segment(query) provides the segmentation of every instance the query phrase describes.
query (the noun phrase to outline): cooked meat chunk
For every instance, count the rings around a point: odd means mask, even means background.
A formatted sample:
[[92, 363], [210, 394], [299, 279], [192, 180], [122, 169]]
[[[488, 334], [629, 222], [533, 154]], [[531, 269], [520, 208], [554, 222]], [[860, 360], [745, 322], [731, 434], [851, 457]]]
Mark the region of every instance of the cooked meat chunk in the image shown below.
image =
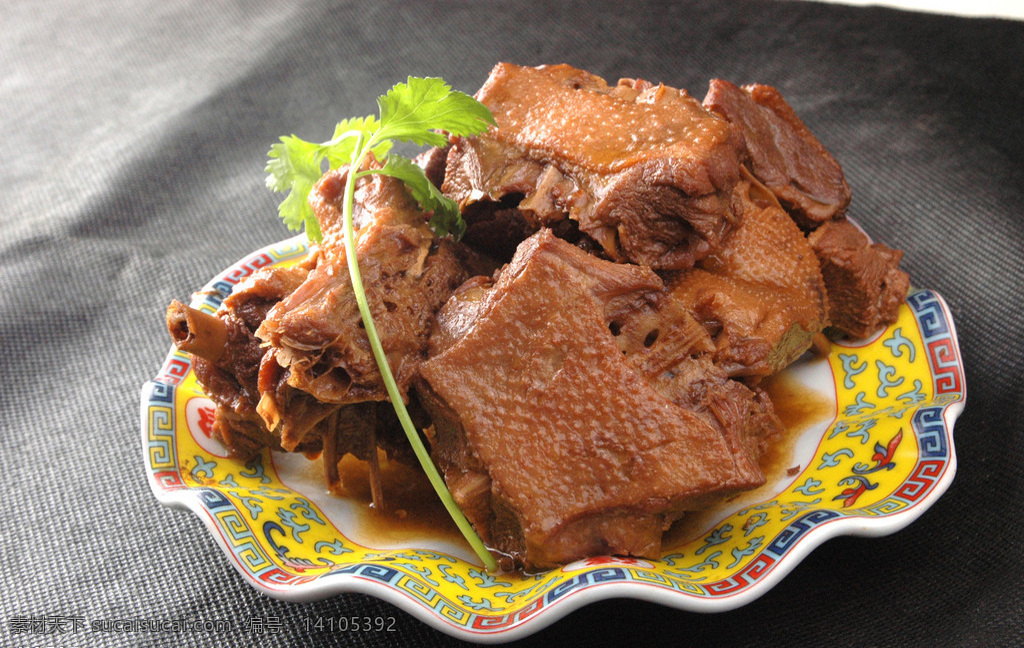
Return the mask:
[[[821, 332], [828, 323], [828, 299], [818, 262], [808, 241], [767, 189], [749, 178], [738, 185], [734, 198], [735, 211], [741, 215], [741, 225], [726, 238], [722, 250], [703, 259], [695, 269], [665, 274], [667, 290], [654, 312], [632, 315], [642, 321], [623, 323], [626, 328], [654, 338], [641, 338], [650, 345], [659, 340], [662, 345], [680, 339], [711, 356], [716, 367], [726, 375], [753, 383], [788, 366], [810, 347], [813, 336]], [[667, 361], [688, 358], [694, 351], [669, 345]], [[708, 336], [707, 340], [697, 340], [702, 333]]]
[[783, 429], [782, 424], [767, 393], [757, 387], [748, 387], [742, 383], [728, 378], [726, 372], [713, 362], [711, 355], [698, 355], [691, 358], [683, 358], [672, 368], [650, 378], [652, 386], [672, 401], [702, 416], [720, 430], [738, 462], [750, 461], [748, 470], [754, 470], [755, 463], [780, 436]]
[[709, 90], [703, 102], [706, 108], [720, 115], [736, 126], [743, 136], [745, 144], [745, 160], [753, 174], [772, 191], [802, 228], [811, 229], [824, 222], [842, 215], [850, 203], [851, 193], [840, 165], [801, 120], [777, 90], [771, 86], [756, 84], [739, 87], [727, 81], [716, 79], [711, 81]]
[[714, 336], [715, 349], [715, 363], [731, 376], [757, 380], [779, 371], [794, 361], [810, 347], [813, 336], [823, 330], [828, 323], [828, 297], [816, 257], [804, 235], [764, 187], [755, 181], [741, 183], [736, 192], [737, 212], [742, 214], [741, 226], [728, 237], [722, 251], [703, 260], [699, 268], [679, 273], [668, 282], [670, 295], [688, 305]]
[[850, 190], [839, 164], [799, 118], [777, 90], [769, 86], [755, 84], [740, 88], [726, 81], [713, 80], [703, 103], [708, 109], [721, 115], [735, 125], [743, 135], [745, 148], [744, 161], [752, 174], [771, 191], [800, 227], [811, 232], [808, 239], [818, 259], [828, 296], [828, 315], [834, 329], [853, 337], [865, 337], [880, 326], [894, 321], [899, 305], [904, 301], [909, 284], [908, 276], [897, 269], [902, 253], [879, 244], [871, 245], [864, 234], [844, 218], [850, 200]]
[[704, 324], [698, 321], [689, 304], [668, 293], [656, 301], [644, 304], [620, 316], [611, 327], [617, 343], [627, 360], [652, 388], [674, 403], [701, 416], [712, 426], [720, 430], [739, 462], [748, 457], [752, 464], [763, 454], [769, 444], [783, 431], [767, 393], [732, 379], [716, 361], [716, 346]]
[[909, 287], [909, 276], [898, 268], [903, 253], [879, 243], [872, 243], [864, 233], [848, 220], [843, 219], [824, 224], [809, 235], [809, 241], [818, 258], [830, 300], [830, 318], [833, 327], [845, 335], [856, 338], [868, 337], [880, 327], [894, 322], [898, 314], [898, 308], [905, 300]]
[[714, 363], [732, 377], [747, 378], [755, 382], [784, 368], [810, 348], [813, 335], [823, 329], [825, 311], [798, 300], [796, 291], [776, 288], [726, 275], [696, 269], [676, 278], [668, 287], [672, 298], [691, 304], [697, 317], [715, 338]]
[[[307, 275], [314, 254], [295, 267], [273, 267], [260, 270], [238, 285], [213, 316], [173, 301], [167, 312], [168, 329], [177, 346], [192, 355], [193, 370], [204, 392], [216, 404], [211, 434], [227, 447], [234, 457], [247, 460], [265, 448], [284, 451], [279, 434], [269, 428], [259, 411], [261, 382], [266, 377], [260, 372], [275, 350], [266, 351], [254, 333], [271, 307], [300, 285]], [[336, 491], [342, 486], [336, 465], [344, 454], [352, 454], [361, 460], [376, 462], [378, 448], [384, 449], [389, 458], [411, 464], [415, 461], [390, 405], [372, 401], [341, 407], [320, 402], [303, 392], [289, 388], [284, 395], [291, 420], [307, 431], [301, 442], [289, 450], [311, 454], [323, 452], [329, 488]], [[383, 507], [382, 495], [378, 489], [373, 492], [375, 506]], [[371, 469], [371, 484], [379, 485], [375, 471]]]
[[[272, 429], [279, 429], [284, 447], [293, 448], [310, 430], [309, 415], [296, 420], [294, 412], [308, 413], [310, 407], [324, 417], [340, 405], [388, 398], [365, 332], [349, 277], [342, 239], [342, 201], [346, 170], [329, 172], [317, 183], [311, 198], [324, 238], [316, 265], [303, 283], [271, 310], [255, 334], [271, 348], [260, 371], [262, 397], [260, 411]], [[436, 311], [466, 276], [448, 240], [436, 241], [426, 223], [427, 218], [398, 179], [373, 174], [358, 184], [353, 219], [357, 229], [357, 253], [368, 304], [384, 349], [400, 390], [405, 394], [424, 354]], [[292, 407], [297, 397], [300, 408]]]
[[[298, 267], [262, 270], [237, 288], [215, 315], [206, 315], [174, 303], [168, 313], [168, 327], [174, 340], [208, 357], [195, 357], [194, 368], [205, 392], [218, 404], [214, 431], [235, 453], [246, 457], [265, 447], [290, 451], [323, 452], [329, 484], [333, 490], [341, 485], [336, 463], [347, 453], [368, 461], [375, 506], [383, 507], [376, 463], [379, 448], [394, 460], [416, 463], [388, 399], [365, 333], [349, 278], [343, 245], [340, 200], [346, 172], [328, 172], [316, 186], [313, 203], [324, 239]], [[460, 257], [473, 267], [494, 267], [467, 250], [453, 251], [451, 242], [435, 241], [426, 223], [427, 217], [410, 198], [402, 182], [376, 174], [358, 186], [354, 222], [363, 281], [380, 337], [401, 390], [406, 391], [425, 352], [436, 311], [465, 277]], [[426, 426], [414, 401], [409, 410]]]
[[[764, 478], [740, 430], [723, 430], [716, 418], [679, 405], [653, 387], [617, 345], [612, 325], [661, 295], [663, 282], [649, 268], [600, 260], [543, 230], [526, 240], [494, 282], [477, 278], [458, 291], [439, 314], [429, 359], [421, 365], [420, 397], [434, 421], [433, 453], [457, 502], [489, 545], [530, 567], [541, 568], [596, 554], [659, 555], [662, 531], [685, 511], [706, 505], [712, 498], [762, 484]], [[722, 420], [735, 418], [723, 411]]]
[[728, 200], [738, 177], [739, 136], [726, 121], [710, 113], [684, 91], [639, 80], [623, 80], [611, 87], [601, 78], [564, 64], [534, 68], [499, 63], [476, 97], [493, 112], [497, 125], [481, 136], [455, 139], [450, 152], [443, 190], [464, 207], [482, 201], [497, 203], [509, 196], [519, 199], [518, 209], [536, 227], [553, 227], [567, 218], [577, 221], [579, 230], [596, 241], [610, 259], [644, 264], [656, 269], [690, 268], [695, 261], [718, 249], [734, 221]]

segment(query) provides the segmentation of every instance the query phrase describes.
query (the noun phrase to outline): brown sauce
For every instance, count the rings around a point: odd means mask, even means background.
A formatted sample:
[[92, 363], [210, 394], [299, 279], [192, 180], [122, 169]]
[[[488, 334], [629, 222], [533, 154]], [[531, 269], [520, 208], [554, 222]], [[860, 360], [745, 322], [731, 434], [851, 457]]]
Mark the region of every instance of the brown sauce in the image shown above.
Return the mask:
[[367, 463], [348, 455], [339, 462], [339, 473], [343, 487], [336, 495], [349, 498], [356, 504], [359, 515], [355, 536], [365, 543], [427, 540], [461, 542], [461, 534], [422, 470], [387, 460], [382, 454], [380, 460], [381, 478], [385, 508], [381, 510], [373, 507]]
[[834, 402], [826, 395], [808, 388], [784, 372], [770, 377], [762, 383], [762, 387], [768, 394], [784, 429], [783, 436], [767, 450], [760, 460], [760, 464], [769, 484], [793, 470], [800, 471], [805, 467], [793, 464], [793, 454], [796, 440], [813, 424], [827, 418], [831, 418], [834, 413]]

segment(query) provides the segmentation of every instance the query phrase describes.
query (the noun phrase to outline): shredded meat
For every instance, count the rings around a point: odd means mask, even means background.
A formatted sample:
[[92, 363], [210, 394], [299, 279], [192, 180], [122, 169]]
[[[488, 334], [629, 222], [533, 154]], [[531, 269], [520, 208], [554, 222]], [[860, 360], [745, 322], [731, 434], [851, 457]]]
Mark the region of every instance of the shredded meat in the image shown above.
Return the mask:
[[[168, 311], [168, 328], [179, 347], [193, 353], [196, 378], [217, 405], [214, 432], [236, 455], [248, 457], [264, 448], [312, 453], [323, 450], [329, 484], [334, 491], [341, 487], [336, 464], [346, 453], [370, 462], [375, 504], [382, 508], [375, 464], [379, 448], [395, 461], [416, 462], [390, 405], [364, 331], [351, 286], [341, 238], [340, 194], [346, 172], [325, 174], [315, 189], [315, 206], [324, 241], [298, 267], [261, 270], [235, 290], [215, 316], [205, 316], [176, 302]], [[425, 351], [435, 312], [466, 275], [462, 260], [476, 270], [490, 265], [468, 251], [454, 249], [450, 241], [435, 241], [426, 224], [428, 215], [419, 210], [399, 181], [377, 174], [359, 186], [354, 217], [363, 281], [379, 334], [401, 390], [406, 392]], [[421, 426], [427, 425], [414, 402], [408, 404]]]
[[[283, 447], [292, 448], [323, 418], [340, 405], [370, 401], [387, 401], [387, 394], [365, 332], [349, 276], [341, 235], [341, 203], [346, 171], [327, 172], [310, 196], [325, 238], [318, 261], [304, 282], [271, 310], [255, 334], [270, 348], [260, 370], [261, 412], [271, 428], [280, 430]], [[465, 272], [449, 241], [435, 241], [424, 215], [400, 181], [388, 176], [372, 175], [358, 185], [354, 222], [359, 226], [356, 247], [367, 299], [382, 345], [401, 392], [405, 395], [423, 357], [435, 314], [454, 289], [466, 279]]]
[[[265, 447], [280, 448], [279, 439], [267, 427], [257, 412], [259, 400], [258, 373], [265, 351], [254, 333], [270, 308], [302, 282], [309, 270], [309, 259], [295, 267], [261, 269], [236, 286], [215, 315], [206, 314], [176, 301], [168, 308], [167, 321], [169, 331], [178, 348], [192, 354], [192, 365], [198, 381], [216, 405], [215, 417], [212, 433], [236, 456], [246, 460]], [[319, 445], [319, 439], [312, 439], [298, 450], [315, 451]]]

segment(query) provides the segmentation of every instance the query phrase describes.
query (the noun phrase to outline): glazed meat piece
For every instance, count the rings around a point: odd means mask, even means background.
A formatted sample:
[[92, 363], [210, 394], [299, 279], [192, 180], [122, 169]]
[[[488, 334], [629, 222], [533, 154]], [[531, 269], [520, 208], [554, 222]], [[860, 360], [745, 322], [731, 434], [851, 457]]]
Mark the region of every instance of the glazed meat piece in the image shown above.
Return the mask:
[[435, 425], [431, 449], [457, 502], [489, 546], [531, 568], [546, 567], [597, 554], [659, 556], [662, 532], [684, 512], [705, 506], [714, 498], [762, 484], [764, 479], [747, 442], [738, 437], [747, 430], [723, 430], [714, 416], [680, 406], [651, 385], [617, 345], [613, 324], [660, 298], [663, 283], [649, 268], [600, 260], [543, 230], [522, 243], [513, 259], [494, 280], [472, 279], [441, 309], [428, 360], [421, 365], [417, 390]]
[[668, 288], [672, 298], [692, 305], [696, 315], [713, 338], [716, 347], [713, 353], [715, 364], [731, 377], [747, 379], [754, 383], [785, 368], [811, 347], [812, 337], [823, 329], [825, 311], [812, 304], [799, 301], [797, 291], [781, 289], [699, 269], [673, 279]]
[[[346, 170], [327, 172], [317, 184], [310, 198], [324, 237], [317, 263], [301, 285], [273, 308], [255, 334], [270, 348], [260, 368], [260, 412], [271, 429], [279, 430], [284, 448], [290, 449], [299, 444], [315, 423], [305, 410], [311, 407], [324, 417], [341, 404], [388, 400], [383, 381], [367, 339], [349, 277], [342, 239], [342, 201]], [[357, 186], [353, 219], [357, 230], [357, 253], [368, 302], [384, 349], [400, 390], [405, 394], [423, 358], [436, 311], [467, 277], [449, 241], [434, 239], [426, 218], [401, 181], [384, 175], [370, 175]]]
[[627, 78], [612, 87], [599, 77], [564, 64], [534, 68], [499, 63], [476, 97], [493, 112], [497, 125], [481, 136], [455, 139], [450, 150], [443, 190], [466, 208], [479, 201], [507, 207], [509, 196], [532, 228], [553, 227], [568, 218], [576, 222], [580, 231], [597, 242], [607, 257], [663, 269], [684, 269], [720, 247], [723, 238], [735, 222], [728, 203], [739, 172], [740, 137], [726, 121], [710, 113], [684, 91]]
[[720, 115], [736, 126], [743, 136], [746, 162], [754, 176], [770, 189], [802, 228], [811, 229], [844, 213], [851, 200], [851, 193], [840, 165], [801, 120], [777, 90], [771, 86], [756, 84], [739, 87], [727, 81], [714, 79], [702, 104], [708, 109]]
[[900, 304], [904, 301], [909, 284], [908, 276], [897, 268], [903, 253], [880, 244], [873, 244], [844, 217], [850, 201], [850, 190], [839, 164], [802, 122], [776, 89], [763, 85], [750, 85], [740, 88], [723, 80], [713, 80], [703, 103], [707, 108], [725, 117], [739, 129], [745, 141], [745, 162], [754, 176], [770, 190], [801, 228], [810, 231], [809, 241], [818, 259], [829, 299], [828, 315], [833, 329], [853, 337], [865, 337], [880, 326], [894, 321]]
[[810, 234], [809, 240], [818, 258], [830, 300], [830, 316], [833, 327], [845, 335], [856, 338], [864, 338], [875, 332], [879, 327], [893, 323], [897, 319], [899, 305], [904, 302], [909, 288], [909, 276], [898, 268], [903, 253], [879, 243], [872, 243], [864, 233], [846, 219], [826, 223]]

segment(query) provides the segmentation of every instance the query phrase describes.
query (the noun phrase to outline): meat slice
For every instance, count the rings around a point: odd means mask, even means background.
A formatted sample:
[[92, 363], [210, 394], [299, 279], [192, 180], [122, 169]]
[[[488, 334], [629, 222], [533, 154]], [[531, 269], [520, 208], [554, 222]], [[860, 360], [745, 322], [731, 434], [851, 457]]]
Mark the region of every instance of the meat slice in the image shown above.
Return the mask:
[[511, 196], [526, 219], [536, 227], [553, 227], [568, 218], [578, 223], [579, 230], [596, 241], [610, 259], [640, 263], [656, 269], [684, 269], [718, 248], [734, 221], [728, 200], [738, 177], [739, 136], [727, 122], [708, 112], [684, 91], [639, 80], [624, 79], [612, 87], [599, 77], [564, 64], [533, 68], [499, 63], [476, 96], [493, 112], [497, 125], [481, 136], [455, 139], [450, 151], [443, 190], [465, 208], [482, 201], [508, 206], [502, 199]]
[[872, 243], [862, 231], [845, 218], [824, 224], [809, 235], [809, 241], [818, 258], [830, 300], [830, 317], [833, 328], [852, 338], [866, 338], [881, 327], [895, 322], [900, 304], [904, 303], [909, 287], [909, 276], [898, 268], [903, 253], [879, 243]]
[[431, 339], [430, 358], [421, 365], [417, 392], [435, 424], [431, 449], [457, 502], [489, 546], [531, 568], [542, 568], [597, 554], [659, 556], [662, 531], [684, 511], [703, 507], [713, 498], [759, 485], [765, 480], [739, 430], [723, 431], [716, 418], [678, 405], [651, 384], [617, 344], [614, 323], [628, 320], [628, 313], [648, 307], [662, 295], [662, 281], [649, 268], [600, 260], [561, 240], [545, 229], [527, 239], [493, 282], [477, 277], [459, 290], [438, 314], [438, 329]]
[[[340, 405], [388, 399], [385, 388], [365, 332], [350, 280], [342, 239], [342, 204], [346, 170], [325, 173], [310, 196], [324, 237], [317, 263], [303, 283], [270, 311], [255, 334], [270, 348], [260, 369], [261, 412], [269, 427], [280, 432], [283, 447], [291, 449], [311, 431], [309, 407], [324, 418]], [[369, 307], [399, 389], [405, 394], [425, 353], [435, 313], [467, 276], [449, 240], [435, 240], [427, 224], [427, 219], [399, 179], [373, 174], [358, 184], [353, 220], [357, 230], [356, 249]]]
[[741, 131], [745, 144], [745, 159], [752, 173], [773, 192], [802, 228], [811, 229], [844, 213], [851, 200], [851, 193], [840, 165], [801, 120], [777, 90], [771, 86], [756, 84], [739, 87], [727, 81], [713, 79], [703, 103], [705, 107], [728, 120]]

